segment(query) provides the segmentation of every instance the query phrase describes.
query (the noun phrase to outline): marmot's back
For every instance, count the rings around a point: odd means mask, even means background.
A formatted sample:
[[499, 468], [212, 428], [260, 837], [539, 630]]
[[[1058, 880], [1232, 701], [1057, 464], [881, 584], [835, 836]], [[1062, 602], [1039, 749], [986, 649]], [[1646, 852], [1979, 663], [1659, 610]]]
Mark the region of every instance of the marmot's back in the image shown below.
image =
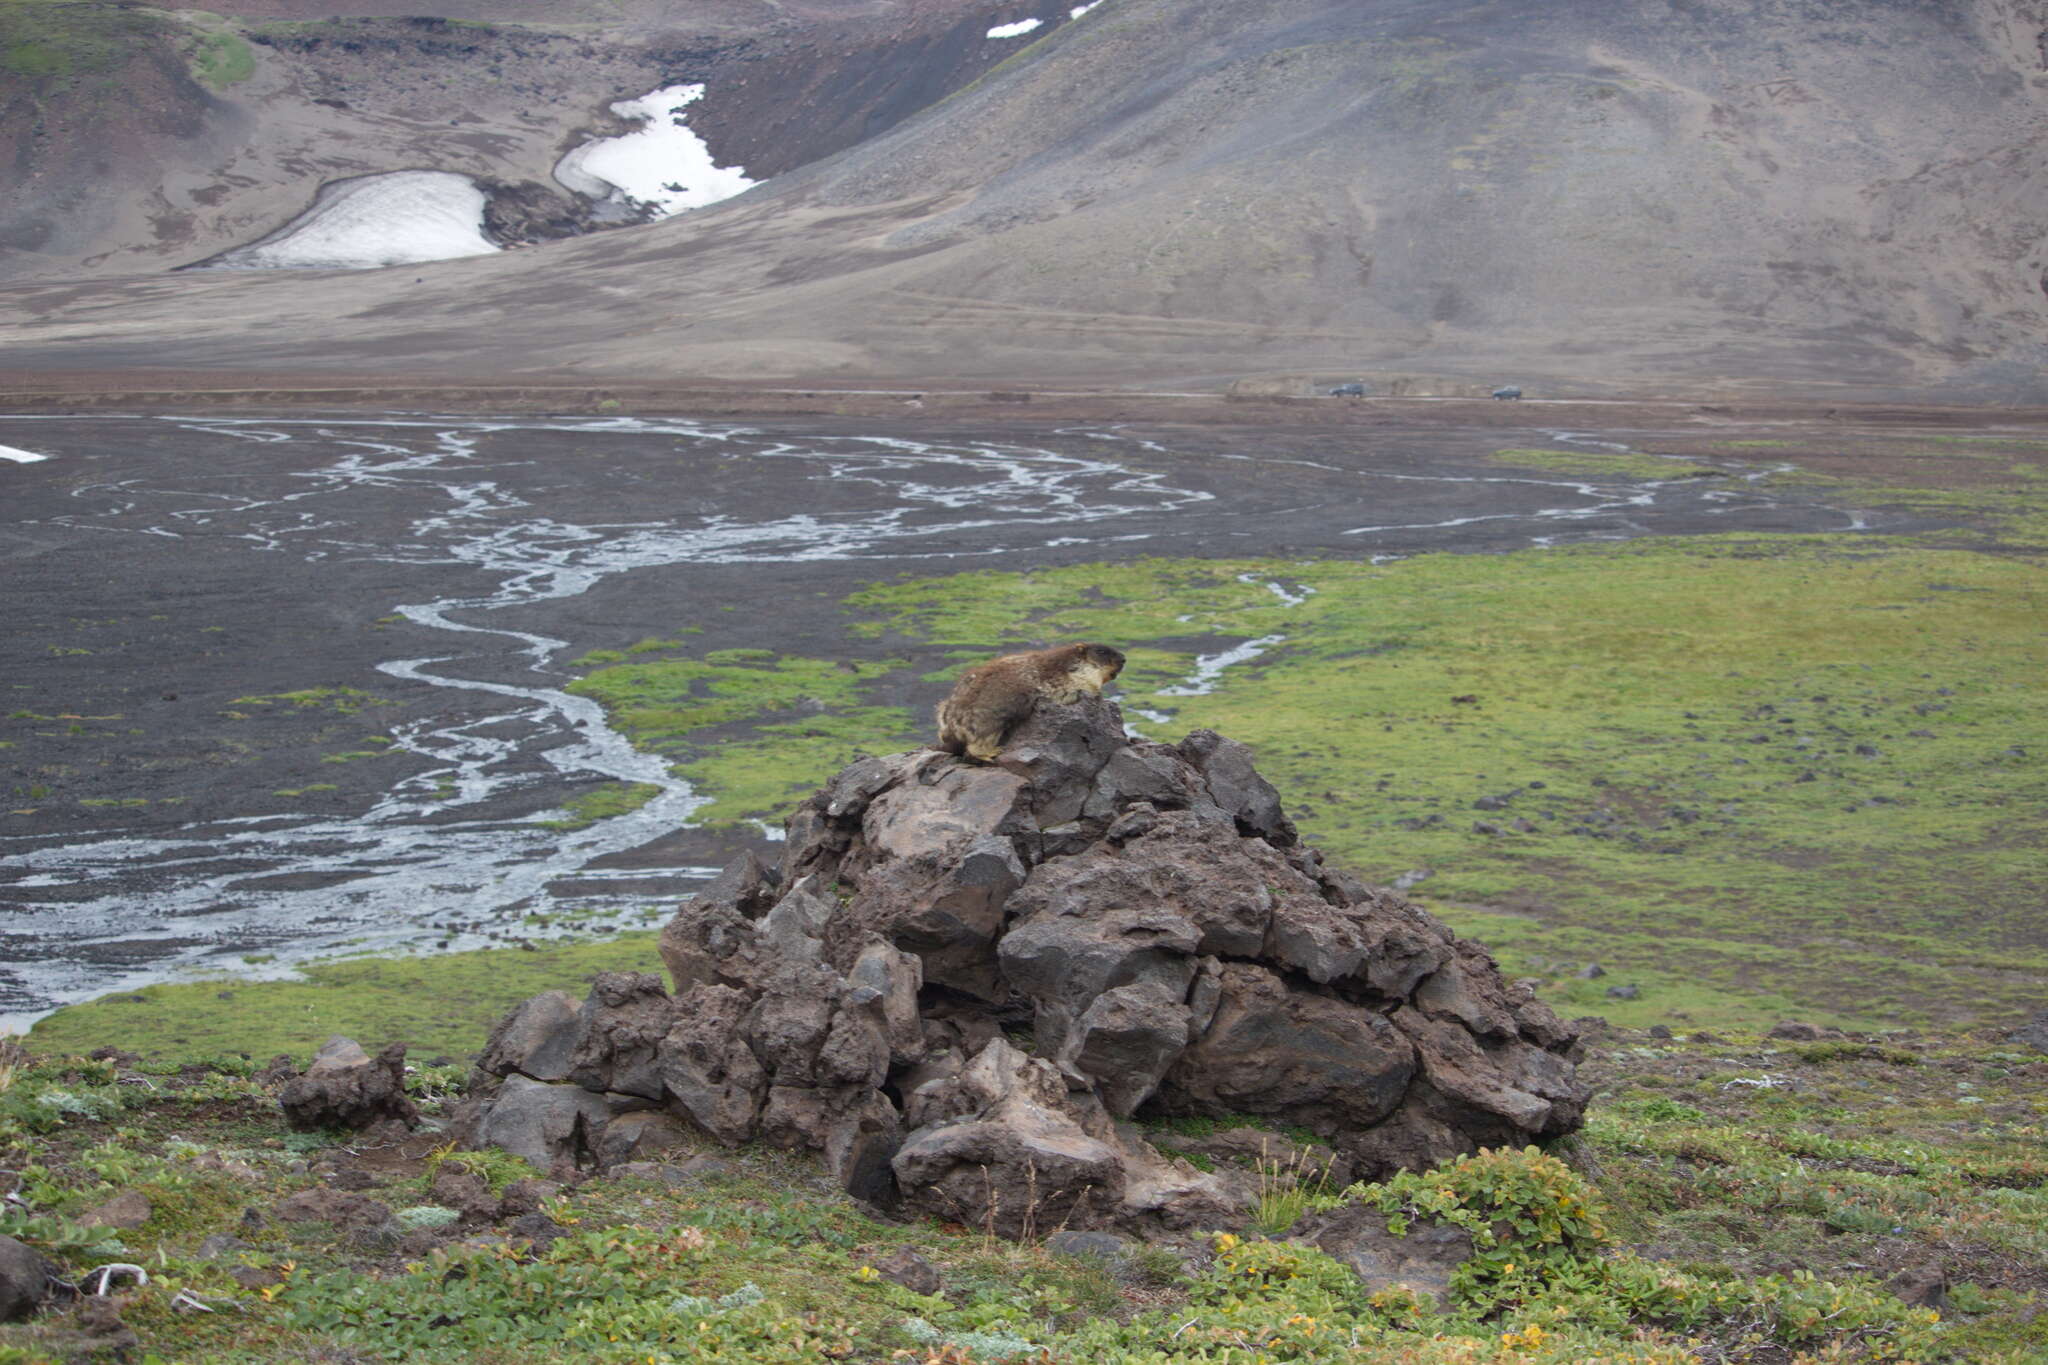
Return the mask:
[[994, 758], [1011, 732], [1027, 718], [1040, 698], [1070, 704], [1084, 697], [1100, 695], [1103, 687], [1117, 676], [1126, 660], [1121, 652], [1101, 644], [1077, 644], [1005, 656], [967, 670], [936, 711], [939, 749], [983, 761]]

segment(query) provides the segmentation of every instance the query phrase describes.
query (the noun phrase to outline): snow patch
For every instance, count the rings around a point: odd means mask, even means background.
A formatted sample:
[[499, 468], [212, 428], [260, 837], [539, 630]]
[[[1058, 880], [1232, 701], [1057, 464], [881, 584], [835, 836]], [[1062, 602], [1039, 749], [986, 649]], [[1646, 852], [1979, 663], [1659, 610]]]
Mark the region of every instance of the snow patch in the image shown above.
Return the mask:
[[667, 217], [725, 200], [755, 185], [742, 167], [717, 167], [706, 144], [685, 124], [685, 108], [701, 98], [705, 87], [699, 83], [660, 88], [637, 99], [616, 102], [609, 107], [619, 118], [643, 122], [644, 127], [624, 136], [595, 140], [571, 151], [556, 164], [553, 177], [567, 189], [611, 207], [622, 217], [650, 208], [655, 218]]
[[0, 446], [0, 459], [24, 464], [44, 461], [50, 457], [5, 446]]
[[492, 254], [499, 249], [482, 235], [486, 196], [467, 175], [437, 171], [400, 171], [329, 183], [321, 188], [312, 206], [281, 228], [247, 246], [236, 248], [202, 264], [210, 268], [370, 268]]
[[1094, 9], [1098, 8], [1103, 0], [1091, 0], [1091, 2], [1073, 7], [1070, 11], [1069, 20], [1077, 20]]
[[1009, 24], [991, 28], [985, 33], [987, 39], [1005, 39], [1024, 35], [1040, 27], [1044, 21], [1037, 18], [1030, 18]]

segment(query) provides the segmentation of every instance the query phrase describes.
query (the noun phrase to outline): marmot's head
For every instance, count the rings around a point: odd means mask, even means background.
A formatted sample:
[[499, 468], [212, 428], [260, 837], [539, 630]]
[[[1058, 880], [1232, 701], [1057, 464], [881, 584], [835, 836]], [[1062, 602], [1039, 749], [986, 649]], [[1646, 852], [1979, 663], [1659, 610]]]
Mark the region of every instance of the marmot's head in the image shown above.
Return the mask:
[[1079, 660], [1097, 670], [1103, 683], [1113, 680], [1120, 672], [1126, 661], [1124, 654], [1115, 648], [1106, 645], [1090, 643], [1079, 646]]

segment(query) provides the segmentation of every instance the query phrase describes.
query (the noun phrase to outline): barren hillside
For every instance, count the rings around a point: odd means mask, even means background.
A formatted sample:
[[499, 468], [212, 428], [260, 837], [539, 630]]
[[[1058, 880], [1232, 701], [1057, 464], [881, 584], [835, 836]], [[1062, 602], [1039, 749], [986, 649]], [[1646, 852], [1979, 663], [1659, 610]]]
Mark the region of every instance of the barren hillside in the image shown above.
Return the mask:
[[527, 187], [525, 214], [573, 216], [573, 205], [549, 174], [562, 154], [588, 138], [622, 131], [607, 106], [665, 85], [702, 82], [707, 92], [690, 119], [722, 164], [744, 166], [759, 180], [830, 154], [895, 123], [979, 74], [1018, 46], [985, 38], [993, 19], [1025, 7], [1005, 0], [873, 0], [869, 3], [773, 5], [746, 0], [628, 0], [600, 5], [501, 0], [217, 1], [217, 12], [147, 10], [111, 0], [38, 0], [0, 8], [0, 163], [8, 166], [7, 195], [0, 197], [0, 279], [25, 280], [131, 274], [185, 266], [260, 237], [306, 208], [324, 183], [375, 173], [426, 168]]
[[757, 380], [1209, 384], [1247, 375], [1399, 372], [1524, 381], [1535, 392], [1743, 391], [2008, 402], [2043, 398], [2047, 193], [2043, 8], [2032, 0], [1690, 0], [1620, 7], [1604, 0], [1239, 0], [1105, 0], [944, 103], [848, 150], [689, 218], [500, 256], [365, 274], [143, 281], [9, 290], [3, 339], [22, 368], [164, 367]]

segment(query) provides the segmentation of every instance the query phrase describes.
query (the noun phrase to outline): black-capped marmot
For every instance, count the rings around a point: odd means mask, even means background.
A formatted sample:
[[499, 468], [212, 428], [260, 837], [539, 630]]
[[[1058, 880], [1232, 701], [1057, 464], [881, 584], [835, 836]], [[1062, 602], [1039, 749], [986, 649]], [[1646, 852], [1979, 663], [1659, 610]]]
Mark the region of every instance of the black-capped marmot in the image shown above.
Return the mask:
[[937, 706], [938, 749], [982, 761], [994, 759], [1009, 736], [1041, 699], [1070, 704], [1088, 696], [1099, 696], [1104, 686], [1118, 675], [1126, 660], [1120, 651], [1102, 644], [1077, 644], [1005, 656], [972, 668], [959, 678], [950, 696]]

